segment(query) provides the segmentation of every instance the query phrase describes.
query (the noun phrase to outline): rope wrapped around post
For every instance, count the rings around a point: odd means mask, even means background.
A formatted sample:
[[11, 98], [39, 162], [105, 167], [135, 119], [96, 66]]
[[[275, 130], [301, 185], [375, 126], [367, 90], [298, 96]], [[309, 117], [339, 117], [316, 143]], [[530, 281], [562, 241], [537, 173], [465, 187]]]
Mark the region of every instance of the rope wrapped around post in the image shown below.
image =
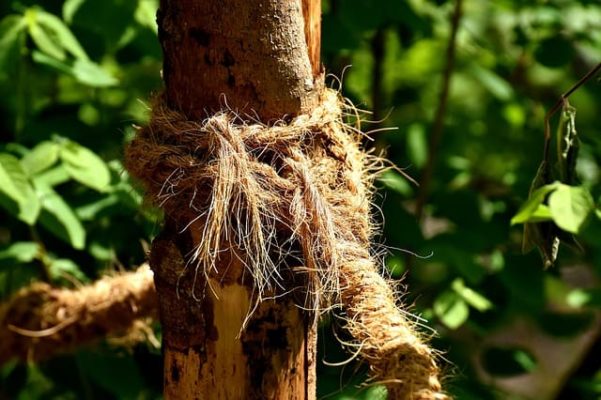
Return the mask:
[[406, 313], [397, 308], [393, 291], [380, 274], [376, 260], [370, 253], [370, 242], [374, 228], [370, 218], [371, 187], [382, 161], [360, 149], [361, 132], [343, 123], [344, 104], [335, 90], [324, 90], [319, 105], [310, 115], [300, 115], [287, 122], [281, 121], [269, 126], [243, 121], [231, 111], [220, 112], [201, 122], [190, 121], [183, 115], [167, 107], [159, 96], [154, 106], [150, 124], [140, 130], [125, 152], [128, 171], [143, 183], [148, 199], [162, 208], [169, 217], [187, 224], [200, 221], [200, 241], [190, 257], [189, 267], [206, 276], [219, 276], [214, 267], [221, 252], [234, 250], [251, 275], [258, 301], [277, 290], [291, 291], [284, 278], [290, 271], [305, 278], [304, 299], [299, 305], [318, 311], [331, 306], [341, 306], [345, 313], [346, 327], [355, 340], [360, 356], [369, 364], [373, 381], [386, 384], [391, 399], [447, 399], [441, 388], [435, 353], [425, 342]]

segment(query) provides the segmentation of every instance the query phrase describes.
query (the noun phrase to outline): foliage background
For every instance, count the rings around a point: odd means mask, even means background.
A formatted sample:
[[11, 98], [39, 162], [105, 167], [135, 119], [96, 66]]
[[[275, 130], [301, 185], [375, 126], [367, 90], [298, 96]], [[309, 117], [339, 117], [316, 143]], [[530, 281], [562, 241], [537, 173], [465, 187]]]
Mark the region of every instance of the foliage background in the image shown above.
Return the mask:
[[[413, 214], [418, 189], [391, 172], [379, 182], [385, 231], [381, 240], [390, 250], [385, 262], [393, 278], [405, 275], [409, 294], [404, 297], [439, 335], [433, 341], [449, 361], [449, 390], [459, 399], [527, 398], [528, 388], [537, 390], [535, 398], [596, 399], [601, 396], [600, 346], [594, 342], [599, 333], [601, 251], [599, 219], [591, 215], [579, 232], [580, 252], [562, 246], [557, 266], [544, 271], [537, 252], [521, 254], [521, 226], [510, 226], [510, 220], [528, 196], [530, 183], [542, 158], [543, 116], [560, 95], [601, 59], [601, 6], [597, 1], [539, 0], [464, 1], [443, 137], [421, 227]], [[132, 135], [132, 125], [146, 122], [148, 95], [160, 87], [161, 54], [154, 19], [157, 0], [50, 0], [0, 2], [0, 299], [36, 279], [67, 286], [91, 281], [108, 271], [130, 269], [143, 262], [146, 248], [158, 230], [160, 215], [144, 207], [121, 164], [122, 146]], [[324, 0], [323, 60], [329, 71], [343, 79], [342, 91], [358, 106], [373, 111], [371, 128], [400, 127], [397, 131], [373, 133], [375, 149], [386, 149], [389, 158], [418, 180], [428, 160], [428, 141], [439, 100], [454, 1], [398, 0]], [[37, 365], [5, 365], [0, 368], [0, 398], [15, 399], [133, 399], [160, 398], [161, 351], [145, 343], [126, 349], [104, 343]], [[601, 98], [598, 82], [593, 80], [571, 97], [582, 145], [577, 169], [583, 186], [599, 200], [601, 145], [599, 109]], [[319, 365], [319, 394], [330, 399], [377, 399], [385, 395], [380, 387], [357, 387], [365, 379], [364, 368], [351, 363], [342, 368]], [[321, 331], [320, 359], [334, 363], [348, 357], [339, 347], [326, 320]]]

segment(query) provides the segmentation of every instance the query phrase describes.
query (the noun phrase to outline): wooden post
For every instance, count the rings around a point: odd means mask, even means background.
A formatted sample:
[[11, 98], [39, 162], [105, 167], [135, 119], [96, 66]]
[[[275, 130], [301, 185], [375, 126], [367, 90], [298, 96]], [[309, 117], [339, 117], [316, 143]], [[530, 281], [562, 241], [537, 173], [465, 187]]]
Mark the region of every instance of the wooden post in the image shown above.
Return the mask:
[[[236, 257], [224, 254], [216, 267], [217, 273], [206, 282], [202, 272], [194, 280], [193, 267], [186, 268], [187, 257], [200, 239], [198, 226], [193, 226], [181, 233], [188, 221], [177, 221], [167, 218], [164, 229], [153, 243], [150, 262], [155, 274], [163, 333], [164, 365], [164, 395], [169, 399], [315, 399], [315, 359], [316, 319], [298, 308], [289, 296], [262, 303], [254, 313], [245, 330], [240, 330], [252, 304], [252, 283]], [[159, 36], [164, 54], [164, 77], [167, 101], [172, 108], [182, 111], [191, 120], [200, 120], [225, 107], [267, 122], [309, 112], [317, 103], [323, 80], [319, 57], [321, 0], [162, 0], [158, 14]]]

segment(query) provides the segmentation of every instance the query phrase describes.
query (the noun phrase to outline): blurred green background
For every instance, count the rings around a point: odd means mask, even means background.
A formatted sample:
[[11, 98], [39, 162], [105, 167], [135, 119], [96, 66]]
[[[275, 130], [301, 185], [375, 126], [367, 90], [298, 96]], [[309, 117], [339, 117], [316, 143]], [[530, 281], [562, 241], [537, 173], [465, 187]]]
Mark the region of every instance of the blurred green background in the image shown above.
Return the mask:
[[[464, 0], [455, 47], [456, 53], [439, 150], [432, 162], [433, 178], [428, 188], [421, 225], [414, 215], [419, 189], [394, 172], [387, 172], [378, 182], [378, 203], [384, 225], [383, 245], [388, 272], [396, 278], [406, 275], [404, 301], [411, 305], [426, 333], [437, 332], [432, 343], [445, 354], [448, 390], [458, 399], [601, 399], [601, 348], [599, 344], [601, 292], [601, 222], [593, 205], [572, 208], [580, 250], [561, 246], [557, 265], [544, 271], [538, 252], [522, 253], [522, 226], [509, 223], [525, 200], [542, 156], [544, 115], [564, 91], [601, 60], [601, 6], [598, 1], [539, 0]], [[148, 117], [148, 96], [160, 88], [161, 52], [155, 29], [156, 0], [69, 0], [7, 1], [0, 2], [0, 300], [36, 279], [71, 287], [77, 282], [90, 282], [108, 271], [131, 269], [143, 262], [146, 249], [160, 226], [160, 215], [147, 208], [122, 167], [122, 146], [133, 136], [133, 124], [143, 125]], [[428, 147], [443, 84], [455, 0], [324, 0], [322, 57], [328, 71], [341, 78], [343, 93], [360, 108], [373, 111], [365, 130], [394, 127], [399, 130], [373, 132], [373, 145], [419, 182], [428, 163]], [[162, 377], [160, 350], [144, 342], [128, 349], [104, 343], [36, 365], [8, 364], [0, 367], [0, 399], [160, 399]], [[596, 205], [600, 194], [601, 125], [599, 80], [593, 78], [569, 99], [576, 110], [576, 127], [582, 142], [577, 167], [579, 185]], [[318, 364], [319, 397], [330, 399], [385, 399], [384, 389], [363, 385], [366, 368], [352, 362], [340, 368]], [[331, 323], [322, 322], [319, 359], [333, 364], [348, 358], [337, 343]], [[341, 86], [335, 79], [328, 80], [333, 87]]]

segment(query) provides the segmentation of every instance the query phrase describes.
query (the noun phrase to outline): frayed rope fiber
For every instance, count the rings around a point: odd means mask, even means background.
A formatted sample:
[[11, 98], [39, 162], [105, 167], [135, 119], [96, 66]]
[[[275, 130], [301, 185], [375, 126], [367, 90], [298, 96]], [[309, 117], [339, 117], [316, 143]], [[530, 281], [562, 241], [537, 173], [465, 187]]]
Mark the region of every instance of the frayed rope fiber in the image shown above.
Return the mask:
[[301, 115], [286, 123], [282, 121], [271, 126], [244, 122], [230, 111], [221, 112], [201, 122], [190, 121], [183, 115], [167, 107], [159, 97], [154, 106], [150, 125], [141, 129], [126, 151], [126, 164], [129, 171], [144, 184], [149, 199], [162, 208], [169, 217], [190, 225], [200, 220], [201, 239], [191, 257], [191, 264], [207, 276], [221, 272], [215, 270], [220, 253], [233, 247], [252, 276], [258, 297], [282, 287], [285, 268], [307, 275], [306, 301], [303, 306], [321, 310], [326, 305], [341, 303], [346, 315], [346, 327], [355, 340], [359, 355], [370, 364], [372, 380], [387, 384], [390, 399], [447, 399], [441, 389], [434, 351], [427, 346], [415, 329], [415, 323], [396, 307], [394, 293], [380, 274], [369, 248], [374, 226], [369, 218], [372, 180], [382, 161], [360, 150], [361, 133], [343, 122], [345, 106], [336, 91], [324, 90], [319, 106], [309, 115]]
[[75, 289], [54, 288], [45, 283], [37, 282], [18, 291], [7, 301], [0, 305], [0, 365], [13, 359], [24, 361], [42, 361], [60, 353], [64, 353], [109, 336], [124, 344], [130, 339], [142, 336], [146, 339], [154, 338], [146, 320], [156, 318], [158, 307], [153, 280], [153, 274], [147, 264], [134, 271], [103, 278], [91, 285]]

